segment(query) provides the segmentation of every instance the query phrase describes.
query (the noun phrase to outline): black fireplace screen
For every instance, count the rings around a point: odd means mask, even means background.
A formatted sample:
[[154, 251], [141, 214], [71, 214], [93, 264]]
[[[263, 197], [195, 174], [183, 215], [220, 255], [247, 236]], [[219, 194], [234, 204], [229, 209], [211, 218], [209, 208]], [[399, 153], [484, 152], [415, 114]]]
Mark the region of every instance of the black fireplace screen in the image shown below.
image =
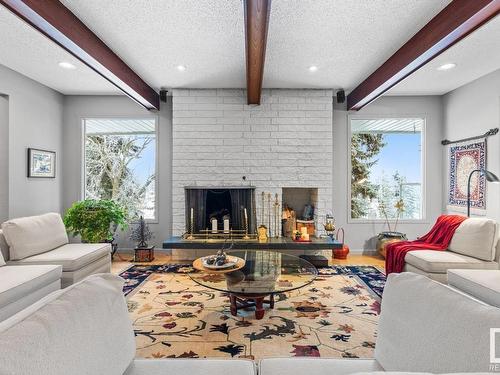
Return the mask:
[[237, 230], [244, 230], [244, 210], [246, 207], [248, 220], [249, 233], [256, 233], [255, 194], [255, 188], [251, 187], [245, 188], [189, 188], [185, 187], [185, 194], [186, 232], [190, 231], [191, 212], [193, 215], [193, 233], [198, 233], [202, 230], [207, 229], [211, 229], [211, 224], [210, 220], [215, 217], [218, 223], [218, 229], [223, 229], [223, 219], [228, 216], [230, 221], [230, 229]]

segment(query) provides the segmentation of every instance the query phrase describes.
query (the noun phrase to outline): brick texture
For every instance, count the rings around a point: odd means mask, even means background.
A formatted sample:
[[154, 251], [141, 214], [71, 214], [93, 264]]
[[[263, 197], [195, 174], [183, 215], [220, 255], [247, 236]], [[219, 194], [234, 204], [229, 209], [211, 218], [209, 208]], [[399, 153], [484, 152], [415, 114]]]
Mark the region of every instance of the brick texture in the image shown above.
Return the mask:
[[332, 90], [289, 90], [281, 89], [263, 90], [261, 106], [246, 106], [246, 91], [230, 89], [205, 90], [183, 89], [173, 90], [173, 233], [178, 236], [185, 231], [184, 206], [184, 186], [256, 186], [257, 217], [260, 218], [260, 197], [262, 191], [277, 193], [281, 202], [282, 187], [297, 187], [318, 188], [315, 197], [317, 227], [321, 226], [325, 213], [332, 207], [333, 156], [332, 123]]

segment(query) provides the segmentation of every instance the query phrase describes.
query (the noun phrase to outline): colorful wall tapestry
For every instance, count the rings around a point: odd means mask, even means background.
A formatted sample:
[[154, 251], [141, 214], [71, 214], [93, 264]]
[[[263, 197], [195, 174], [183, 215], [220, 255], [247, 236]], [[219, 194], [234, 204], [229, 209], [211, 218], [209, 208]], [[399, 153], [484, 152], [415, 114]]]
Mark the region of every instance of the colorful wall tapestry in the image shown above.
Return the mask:
[[[469, 174], [476, 169], [486, 169], [486, 140], [483, 141], [459, 145], [450, 147], [449, 172], [449, 182], [448, 205], [456, 207], [467, 207], [467, 187]], [[471, 180], [471, 208], [475, 209], [486, 210], [486, 181], [484, 176], [478, 173], [474, 173]]]

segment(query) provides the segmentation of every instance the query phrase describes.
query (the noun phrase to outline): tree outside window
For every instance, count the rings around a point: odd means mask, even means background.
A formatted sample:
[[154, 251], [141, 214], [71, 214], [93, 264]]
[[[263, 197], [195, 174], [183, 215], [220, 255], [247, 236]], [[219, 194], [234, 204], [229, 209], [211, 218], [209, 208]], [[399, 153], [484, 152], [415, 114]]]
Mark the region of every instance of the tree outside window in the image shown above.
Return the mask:
[[422, 141], [424, 119], [419, 118], [379, 118], [375, 119], [351, 119], [351, 218], [356, 219], [396, 219], [417, 220], [422, 218]]
[[126, 208], [129, 220], [134, 220], [142, 216], [146, 219], [154, 220], [156, 216], [156, 186], [155, 182], [156, 174], [156, 132], [154, 119], [85, 119], [85, 199], [110, 199]]

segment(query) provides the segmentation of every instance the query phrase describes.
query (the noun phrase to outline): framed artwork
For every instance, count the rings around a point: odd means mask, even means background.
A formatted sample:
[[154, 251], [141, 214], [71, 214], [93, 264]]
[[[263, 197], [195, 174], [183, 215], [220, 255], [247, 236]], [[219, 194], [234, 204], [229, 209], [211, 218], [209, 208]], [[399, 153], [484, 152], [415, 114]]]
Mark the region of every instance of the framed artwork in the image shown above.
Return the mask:
[[56, 164], [56, 152], [52, 151], [43, 150], [32, 148], [28, 148], [28, 178], [55, 178]]
[[[486, 169], [486, 140], [483, 141], [457, 145], [450, 147], [449, 158], [449, 180], [448, 205], [452, 208], [460, 207], [467, 208], [467, 187], [469, 175], [474, 169]], [[471, 209], [486, 210], [486, 181], [485, 176], [475, 172], [472, 177], [471, 182]]]

